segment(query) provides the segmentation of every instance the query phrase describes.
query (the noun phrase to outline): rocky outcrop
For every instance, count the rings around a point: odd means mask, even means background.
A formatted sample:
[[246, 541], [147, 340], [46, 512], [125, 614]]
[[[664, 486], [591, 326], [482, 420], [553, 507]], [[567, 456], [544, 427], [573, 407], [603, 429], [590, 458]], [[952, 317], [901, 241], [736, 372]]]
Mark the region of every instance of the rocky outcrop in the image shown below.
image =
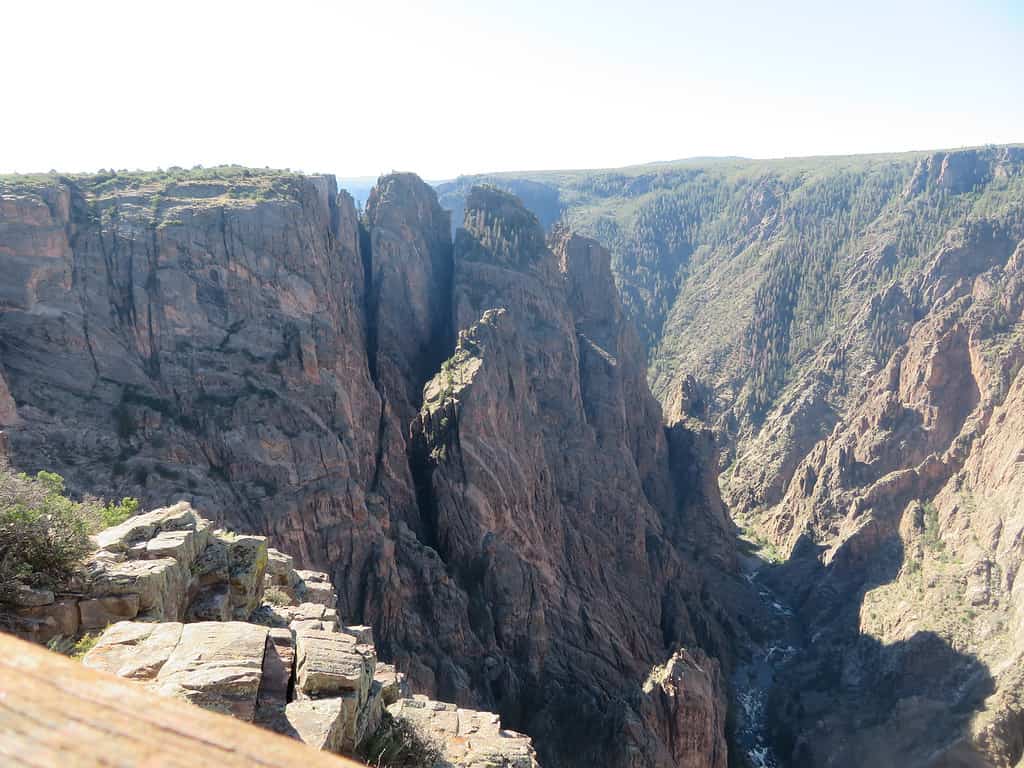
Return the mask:
[[491, 713], [474, 711], [439, 702], [431, 701], [421, 696], [400, 699], [387, 708], [393, 717], [409, 722], [424, 740], [439, 746], [443, 765], [462, 766], [473, 768], [535, 768], [536, 763], [529, 739], [522, 735], [502, 728], [498, 717]]
[[82, 630], [100, 629], [123, 619], [178, 622], [186, 619], [207, 618], [220, 620], [247, 619], [262, 599], [267, 558], [266, 537], [236, 535], [223, 530], [216, 530], [185, 501], [134, 517], [93, 537], [97, 549], [63, 591], [23, 589], [15, 597], [14, 606], [0, 606], [0, 611], [12, 631], [36, 642], [46, 642], [58, 636], [72, 637]]
[[[392, 717], [407, 721], [430, 743], [437, 743], [450, 767], [482, 765], [537, 768], [530, 738], [503, 730], [496, 714], [468, 711], [419, 696], [411, 699], [405, 676], [390, 665], [378, 663], [370, 627], [341, 625], [335, 609], [336, 594], [325, 595], [327, 605], [297, 602], [310, 596], [306, 587], [325, 583], [326, 574], [290, 569], [288, 556], [273, 550], [271, 573], [258, 572], [257, 583], [276, 590], [275, 604], [261, 603], [250, 611], [249, 621], [224, 620], [187, 622], [162, 621], [120, 621], [107, 628], [82, 661], [88, 667], [127, 678], [158, 693], [269, 728], [323, 750], [355, 756], [381, 726], [387, 706]], [[143, 549], [169, 530], [208, 533], [211, 524], [184, 505], [140, 515], [95, 537], [109, 549], [97, 551], [92, 560], [101, 560], [115, 551]], [[203, 547], [182, 546], [166, 553], [167, 560], [189, 568], [213, 545], [208, 540]], [[169, 596], [171, 604], [184, 604], [194, 588], [183, 588]], [[455, 712], [454, 719], [422, 716], [426, 712]], [[282, 585], [303, 596], [282, 601]], [[247, 537], [231, 536], [235, 543]]]
[[[653, 668], [643, 686], [640, 705], [643, 727], [628, 731], [629, 736], [643, 743], [643, 747], [637, 749], [637, 765], [649, 764], [645, 756], [649, 751], [668, 748], [671, 752], [658, 758], [657, 763], [685, 768], [727, 768], [728, 750], [724, 736], [727, 705], [725, 690], [717, 661], [697, 649], [693, 654], [681, 648], [664, 664]], [[663, 728], [666, 732], [651, 731], [652, 726]]]
[[[595, 243], [567, 236], [551, 250], [536, 219], [508, 194], [477, 190], [453, 245], [432, 191], [409, 174], [381, 178], [361, 223], [348, 195], [336, 193], [333, 179], [234, 169], [4, 182], [0, 270], [12, 277], [0, 290], [0, 359], [19, 422], [7, 429], [15, 467], [58, 471], [73, 491], [140, 498], [145, 506], [181, 498], [233, 529], [255, 532], [295, 558], [291, 565], [262, 549], [275, 588], [290, 605], [257, 609], [275, 629], [331, 632], [339, 614], [354, 625], [372, 625], [376, 648], [420, 691], [468, 710], [496, 710], [506, 724], [535, 737], [548, 766], [617, 762], [621, 752], [611, 726], [625, 719], [649, 670], [686, 644], [728, 661], [734, 638], [745, 630], [731, 618], [747, 592], [733, 574], [735, 558], [714, 489], [712, 453], [680, 431], [670, 440], [644, 380], [642, 351], [622, 314], [604, 253]], [[214, 537], [201, 549], [202, 532], [167, 529], [125, 543], [96, 574], [118, 588], [93, 607], [94, 623], [137, 617], [174, 622], [238, 620], [252, 607], [260, 586], [234, 563], [261, 551], [252, 536]], [[334, 710], [289, 702], [298, 723], [336, 745]], [[167, 553], [197, 551], [189, 569], [171, 564]], [[714, 546], [702, 547], [700, 530], [717, 531]], [[276, 651], [278, 676], [291, 651]]]

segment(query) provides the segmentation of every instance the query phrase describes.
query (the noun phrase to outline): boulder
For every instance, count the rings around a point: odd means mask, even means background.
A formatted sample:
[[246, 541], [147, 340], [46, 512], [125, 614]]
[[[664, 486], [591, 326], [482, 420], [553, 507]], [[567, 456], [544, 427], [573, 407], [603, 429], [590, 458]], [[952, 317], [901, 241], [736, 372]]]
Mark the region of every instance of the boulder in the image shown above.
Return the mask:
[[329, 577], [326, 573], [316, 571], [299, 570], [295, 571], [299, 579], [297, 590], [303, 601], [319, 604], [331, 608], [335, 608], [337, 604], [337, 596]]
[[156, 688], [159, 693], [182, 698], [210, 710], [221, 712], [251, 722], [255, 716], [257, 697], [262, 677], [263, 661], [268, 632], [267, 628], [258, 625], [232, 621], [228, 622], [202, 622], [184, 625], [179, 643], [157, 675]]
[[357, 650], [355, 637], [348, 635], [318, 630], [307, 630], [296, 634], [296, 688], [298, 693], [307, 696], [339, 695], [346, 692], [356, 692], [359, 702], [364, 701], [368, 693], [375, 664], [370, 662], [367, 656]]
[[294, 558], [273, 548], [268, 548], [267, 553], [268, 559], [266, 575], [271, 585], [291, 586], [298, 578], [294, 570]]
[[382, 701], [385, 706], [395, 703], [400, 698], [411, 696], [405, 674], [397, 671], [394, 665], [378, 662], [374, 672], [374, 681], [381, 686]]
[[230, 602], [233, 618], [244, 621], [261, 604], [264, 587], [264, 577], [268, 561], [266, 537], [249, 535], [241, 536], [231, 535], [227, 540], [228, 572], [230, 591]]
[[163, 531], [159, 533], [146, 543], [145, 554], [146, 559], [172, 558], [190, 569], [197, 556], [205, 547], [208, 540], [208, 531], [204, 528], [199, 530], [185, 530]]
[[336, 697], [316, 700], [307, 699], [294, 701], [288, 704], [285, 711], [286, 728], [284, 732], [315, 748], [336, 753], [341, 752], [347, 723], [354, 718], [352, 698]]

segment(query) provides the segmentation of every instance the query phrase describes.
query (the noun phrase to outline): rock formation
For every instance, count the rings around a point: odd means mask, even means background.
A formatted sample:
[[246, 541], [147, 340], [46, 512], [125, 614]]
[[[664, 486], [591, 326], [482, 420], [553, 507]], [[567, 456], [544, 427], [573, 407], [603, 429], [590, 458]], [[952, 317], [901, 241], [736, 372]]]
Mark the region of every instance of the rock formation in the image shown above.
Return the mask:
[[[722, 713], [644, 703], [643, 681], [682, 646], [729, 663], [748, 591], [735, 572], [732, 533], [714, 486], [714, 452], [710, 442], [680, 426], [667, 435], [644, 379], [642, 350], [619, 306], [605, 251], [592, 241], [565, 235], [550, 248], [539, 223], [515, 198], [486, 188], [473, 193], [454, 243], [432, 190], [410, 174], [381, 178], [361, 223], [348, 196], [335, 190], [333, 179], [228, 168], [156, 175], [28, 179], [2, 187], [5, 227], [0, 232], [0, 270], [13, 277], [0, 288], [0, 362], [18, 420], [8, 428], [12, 464], [23, 470], [57, 470], [75, 492], [138, 497], [148, 506], [179, 498], [235, 529], [258, 532], [302, 566], [327, 572], [330, 581], [304, 575], [306, 594], [337, 592], [337, 611], [354, 625], [373, 625], [377, 650], [407, 676], [413, 689], [471, 710], [496, 710], [505, 723], [534, 737], [544, 765], [665, 765], [706, 745], [725, 754]], [[158, 587], [135, 606], [103, 605], [117, 619], [135, 611], [168, 621], [239, 619], [251, 596], [231, 574], [225, 597], [225, 557], [197, 555], [198, 579], [186, 605], [164, 600]], [[176, 584], [192, 576], [151, 573], [161, 559], [128, 559], [133, 577]], [[724, 692], [723, 677], [710, 672], [697, 700], [716, 707]], [[302, 606], [284, 619], [316, 631], [331, 621]], [[639, 721], [650, 735], [627, 744], [616, 729]], [[335, 717], [318, 704], [302, 715], [310, 727]], [[161, 547], [189, 546], [170, 530]], [[182, 676], [192, 674], [192, 659], [182, 650]], [[251, 536], [230, 545], [252, 555]], [[288, 650], [280, 649], [275, 664], [287, 668]]]
[[[616, 305], [607, 254], [595, 243], [567, 235], [549, 250], [538, 222], [511, 196], [493, 189], [478, 189], [466, 199], [466, 225], [455, 241], [454, 301], [460, 334], [455, 352], [424, 390], [424, 405], [413, 431], [433, 542], [468, 595], [476, 644], [462, 655], [481, 660], [478, 671], [503, 715], [544, 742], [600, 762], [627, 748], [608, 724], [659, 710], [629, 711], [629, 704], [607, 700], [609, 679], [624, 695], [665, 657], [663, 648], [702, 642], [725, 649], [724, 612], [705, 584], [715, 578], [710, 557], [703, 572], [681, 557], [672, 534], [682, 515], [669, 469], [670, 456], [657, 405], [644, 384], [639, 346]], [[582, 706], [584, 712], [602, 713], [603, 729], [578, 719], [575, 732], [567, 732], [557, 713]], [[649, 764], [668, 765], [659, 754], [644, 754]], [[718, 747], [724, 756], [723, 722], [718, 721]], [[688, 739], [667, 727], [661, 733], [676, 739]], [[589, 597], [596, 584], [602, 585], [599, 599]], [[676, 743], [665, 754], [684, 750]]]
[[[377, 659], [370, 627], [342, 625], [335, 606], [337, 598], [323, 573], [294, 570], [290, 557], [267, 547], [265, 538], [216, 531], [186, 503], [140, 515], [95, 536], [96, 549], [79, 579], [88, 598], [77, 600], [83, 627], [107, 627], [82, 662], [88, 667], [125, 677], [158, 693], [257, 724], [331, 752], [356, 756], [381, 727], [387, 706], [391, 717], [407, 720], [426, 741], [437, 744], [447, 766], [477, 766], [483, 758], [494, 767], [537, 768], [530, 739], [501, 728], [497, 715], [469, 712], [419, 696], [410, 700], [405, 676]], [[20, 630], [33, 639], [43, 639], [50, 624], [37, 618], [63, 618], [65, 610], [52, 601]], [[423, 712], [453, 712], [456, 728], [445, 718], [422, 717]], [[54, 626], [63, 634], [74, 635], [79, 625]], [[274, 590], [274, 602], [264, 602], [264, 589]], [[208, 616], [210, 605], [220, 605], [219, 615]], [[158, 570], [140, 569], [151, 562]]]
[[[1024, 231], [1024, 147], [988, 147], [955, 151], [841, 159], [691, 162], [606, 171], [498, 177], [495, 184], [542, 184], [565, 220], [610, 244], [616, 278], [648, 345], [652, 386], [670, 422], [690, 428], [668, 433], [672, 456], [696, 452], [689, 465], [715, 460], [711, 441], [722, 450], [722, 494], [753, 544], [778, 563], [749, 574], [770, 615], [751, 650], [756, 659], [733, 680], [739, 732], [767, 718], [765, 738], [743, 736], [753, 762], [768, 765], [1016, 765], [1024, 754], [1020, 699], [1019, 528], [1024, 429], [1018, 419], [1022, 339], [1020, 276]], [[700, 472], [687, 487], [684, 499], [702, 498], [701, 511], [683, 530], [697, 542], [715, 541], [723, 526], [707, 524], [717, 496]], [[477, 178], [441, 186], [442, 199], [458, 208]], [[677, 489], [685, 474], [673, 464]]]

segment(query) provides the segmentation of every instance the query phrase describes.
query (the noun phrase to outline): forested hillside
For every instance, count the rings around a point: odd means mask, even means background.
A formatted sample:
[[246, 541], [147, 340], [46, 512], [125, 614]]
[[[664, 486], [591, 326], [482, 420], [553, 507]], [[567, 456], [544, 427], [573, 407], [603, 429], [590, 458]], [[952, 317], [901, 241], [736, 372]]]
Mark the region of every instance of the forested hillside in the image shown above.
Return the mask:
[[[955, 226], [987, 224], [1012, 231], [1024, 218], [1024, 148], [1015, 146], [960, 151], [762, 161], [738, 159], [696, 160], [604, 171], [556, 172], [486, 177], [489, 182], [514, 191], [546, 222], [562, 220], [608, 245], [622, 296], [649, 349], [649, 379], [670, 420], [695, 417], [715, 427], [726, 468], [756, 443], [769, 469], [739, 464], [740, 477], [727, 472], [722, 484], [734, 508], [740, 512], [777, 501], [798, 457], [832, 428], [870, 373], [881, 367], [906, 337], [914, 317], [914, 297], [895, 297], [885, 287], [925, 267], [931, 253]], [[457, 210], [470, 178], [440, 186], [441, 204]], [[801, 422], [779, 430], [778, 420]]]

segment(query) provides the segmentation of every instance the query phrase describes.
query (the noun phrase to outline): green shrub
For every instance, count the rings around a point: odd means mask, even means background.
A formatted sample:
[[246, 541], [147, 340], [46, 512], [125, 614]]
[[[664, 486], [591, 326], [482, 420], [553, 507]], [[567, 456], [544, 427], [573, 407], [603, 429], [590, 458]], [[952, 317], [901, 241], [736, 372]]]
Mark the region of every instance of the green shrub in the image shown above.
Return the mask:
[[83, 634], [80, 638], [70, 637], [59, 635], [50, 640], [46, 645], [50, 650], [78, 660], [82, 659], [96, 644], [103, 633], [103, 630], [96, 632]]
[[283, 590], [275, 586], [270, 586], [264, 592], [264, 602], [273, 606], [282, 607], [291, 605], [293, 601]]
[[118, 504], [106, 504], [96, 498], [87, 498], [79, 502], [66, 497], [63, 478], [52, 472], [40, 471], [34, 478], [22, 473], [13, 473], [5, 462], [0, 464], [0, 601], [16, 582], [42, 587], [56, 587], [68, 579], [76, 567], [91, 550], [90, 534], [123, 521], [138, 511], [138, 500], [125, 498]]
[[385, 711], [380, 725], [376, 732], [360, 746], [359, 756], [370, 765], [380, 768], [432, 768], [442, 760], [442, 751], [438, 744], [420, 734], [408, 721], [394, 717]]
[[925, 546], [932, 549], [941, 551], [945, 546], [941, 539], [939, 529], [938, 512], [935, 506], [932, 502], [928, 502], [923, 505], [923, 521], [924, 525], [923, 540]]

